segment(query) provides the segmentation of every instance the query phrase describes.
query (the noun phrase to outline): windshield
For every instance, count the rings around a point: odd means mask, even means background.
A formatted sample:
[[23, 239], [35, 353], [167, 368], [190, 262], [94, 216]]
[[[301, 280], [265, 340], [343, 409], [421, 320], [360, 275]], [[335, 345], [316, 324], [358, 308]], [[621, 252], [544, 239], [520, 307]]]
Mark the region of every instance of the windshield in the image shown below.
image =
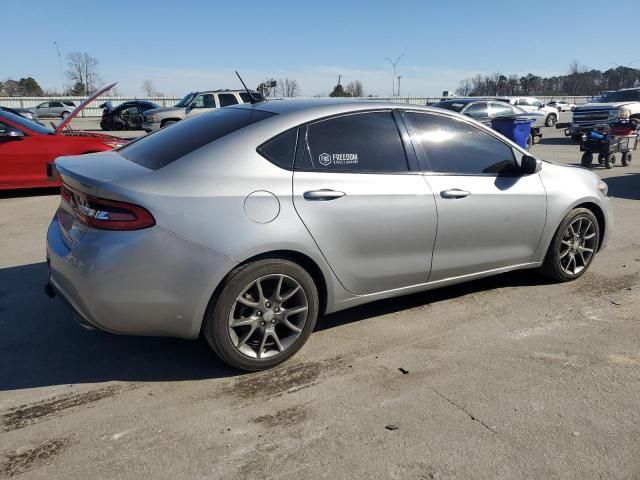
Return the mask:
[[463, 109], [466, 104], [465, 103], [457, 102], [452, 102], [447, 101], [443, 102], [439, 102], [431, 106], [434, 107], [441, 108], [457, 112], [459, 112]]
[[16, 115], [6, 111], [2, 111], [0, 114], [0, 119], [5, 118], [9, 120], [20, 127], [24, 128], [36, 133], [41, 134], [52, 134], [55, 132], [50, 128], [46, 127], [40, 124], [27, 119], [21, 116]]
[[640, 101], [640, 90], [623, 90], [609, 93], [604, 96], [603, 102], [607, 103], [612, 102]]
[[175, 106], [178, 107], [185, 107], [189, 104], [196, 94], [194, 93], [189, 93], [178, 102]]

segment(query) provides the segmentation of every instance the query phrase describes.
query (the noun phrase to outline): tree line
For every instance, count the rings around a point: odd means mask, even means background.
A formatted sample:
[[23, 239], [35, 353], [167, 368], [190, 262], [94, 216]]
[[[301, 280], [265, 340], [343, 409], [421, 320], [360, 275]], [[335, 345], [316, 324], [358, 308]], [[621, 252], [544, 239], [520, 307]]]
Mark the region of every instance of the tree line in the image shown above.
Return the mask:
[[603, 71], [596, 69], [589, 69], [575, 61], [570, 64], [567, 74], [563, 75], [544, 77], [529, 73], [523, 76], [513, 74], [505, 75], [499, 72], [487, 75], [478, 75], [463, 79], [456, 91], [456, 95], [469, 96], [502, 96], [525, 95], [556, 96], [594, 96], [608, 90], [618, 90], [623, 88], [640, 87], [640, 69], [619, 66]]

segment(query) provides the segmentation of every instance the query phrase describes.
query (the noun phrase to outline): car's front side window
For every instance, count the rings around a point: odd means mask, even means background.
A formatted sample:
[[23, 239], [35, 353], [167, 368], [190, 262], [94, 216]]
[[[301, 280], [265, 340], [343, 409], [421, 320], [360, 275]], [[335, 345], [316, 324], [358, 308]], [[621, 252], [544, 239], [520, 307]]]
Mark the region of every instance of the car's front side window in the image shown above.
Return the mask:
[[49, 104], [50, 103], [47, 102], [39, 104], [36, 108], [48, 108]]
[[485, 101], [472, 104], [463, 111], [463, 114], [475, 119], [489, 117], [488, 110], [488, 105]]
[[215, 102], [213, 94], [203, 94], [197, 96], [191, 105], [191, 108], [215, 108]]
[[492, 114], [492, 116], [497, 117], [513, 115], [516, 113], [514, 109], [511, 105], [504, 102], [492, 102], [490, 103]]
[[412, 128], [412, 139], [422, 157], [426, 159], [432, 172], [456, 175], [503, 175], [512, 174], [518, 171], [512, 148], [495, 137], [475, 126], [460, 120], [437, 115], [413, 112], [407, 112], [406, 117], [409, 121]]
[[303, 129], [301, 147], [296, 156], [295, 169], [328, 172], [383, 173], [398, 172], [407, 172], [408, 166], [404, 148], [394, 119], [391, 111], [379, 111], [345, 115], [315, 122]]

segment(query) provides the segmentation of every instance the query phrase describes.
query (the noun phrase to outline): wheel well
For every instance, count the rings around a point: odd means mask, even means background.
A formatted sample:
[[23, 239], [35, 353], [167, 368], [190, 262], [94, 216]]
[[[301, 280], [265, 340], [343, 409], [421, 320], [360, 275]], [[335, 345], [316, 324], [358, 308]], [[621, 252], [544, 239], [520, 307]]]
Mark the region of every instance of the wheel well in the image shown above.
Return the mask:
[[168, 119], [163, 119], [161, 122], [161, 126], [167, 123], [168, 122], [177, 122], [181, 120], [177, 118], [166, 118]]
[[598, 248], [599, 250], [601, 246], [604, 236], [606, 226], [605, 221], [604, 213], [599, 206], [591, 202], [587, 202], [576, 206], [575, 208], [585, 208], [591, 211], [597, 219], [600, 231], [600, 236]]
[[[249, 258], [235, 266], [233, 270], [252, 262], [265, 259], [285, 259], [296, 263], [305, 269], [312, 278], [318, 290], [319, 304], [319, 312], [321, 315], [325, 312], [327, 305], [327, 285], [322, 271], [315, 261], [306, 255], [299, 252], [288, 250], [277, 250], [263, 253]], [[211, 298], [214, 299], [224, 286], [231, 272], [228, 272], [226, 276], [220, 282], [213, 293]]]

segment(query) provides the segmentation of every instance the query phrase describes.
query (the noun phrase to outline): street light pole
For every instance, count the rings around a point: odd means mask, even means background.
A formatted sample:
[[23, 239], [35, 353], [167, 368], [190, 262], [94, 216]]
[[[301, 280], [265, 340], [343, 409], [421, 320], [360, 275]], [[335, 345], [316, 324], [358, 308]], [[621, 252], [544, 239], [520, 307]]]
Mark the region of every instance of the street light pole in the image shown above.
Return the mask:
[[398, 97], [400, 97], [400, 88], [401, 82], [400, 84], [402, 76], [400, 75], [397, 76], [398, 82], [398, 87], [397, 91], [398, 93]]
[[406, 54], [404, 53], [397, 58], [395, 62], [390, 59], [390, 58], [386, 57], [385, 59], [391, 64], [393, 68], [392, 85], [392, 96], [395, 96], [395, 84], [396, 72], [396, 68], [399, 63], [400, 59]]
[[64, 94], [64, 87], [63, 72], [62, 67], [60, 50], [58, 45], [56, 41], [53, 42], [56, 48], [59, 60], [59, 64], [61, 81], [61, 88], [62, 90], [61, 94]]
[[616, 66], [621, 68], [621, 72], [620, 87], [618, 88], [622, 89], [623, 87], [624, 69], [629, 67], [633, 64], [639, 61], [640, 60], [634, 60], [624, 66], [614, 62], [609, 62], [612, 64]]

